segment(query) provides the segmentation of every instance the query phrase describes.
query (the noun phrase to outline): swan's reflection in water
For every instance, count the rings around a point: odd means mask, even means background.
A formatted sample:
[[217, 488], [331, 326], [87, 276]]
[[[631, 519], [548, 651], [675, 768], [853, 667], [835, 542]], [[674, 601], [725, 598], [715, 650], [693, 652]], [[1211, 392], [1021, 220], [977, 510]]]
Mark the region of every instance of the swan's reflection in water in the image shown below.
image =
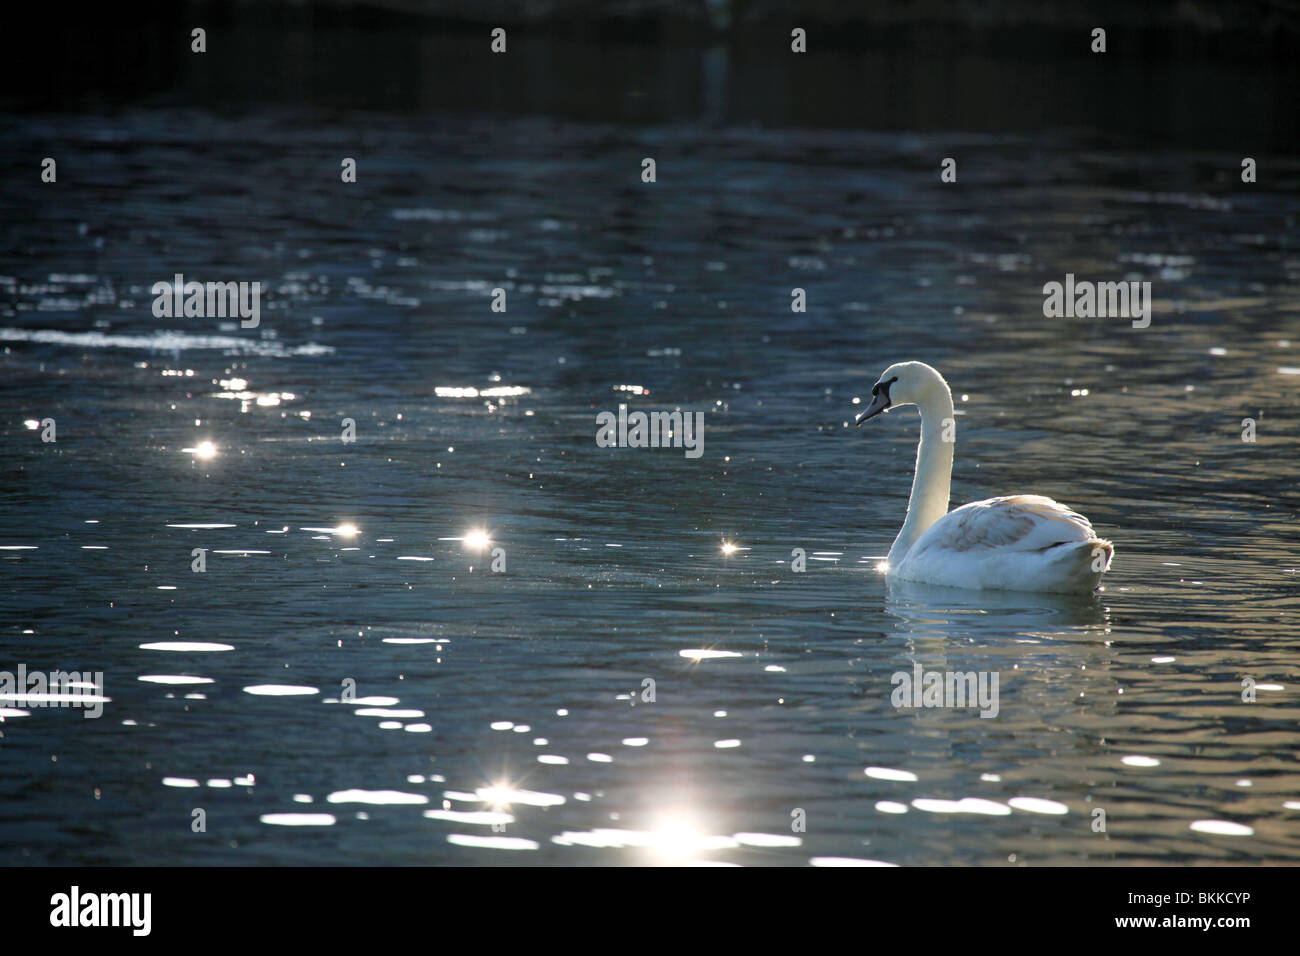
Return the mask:
[[[1017, 701], [1039, 700], [1042, 692], [1058, 684], [1063, 671], [1104, 674], [1109, 656], [1109, 612], [1100, 594], [1073, 595], [945, 588], [900, 581], [887, 581], [884, 609], [895, 625], [887, 634], [901, 642], [905, 659], [925, 671], [978, 671], [998, 673], [1001, 691]], [[1088, 687], [1079, 688], [1077, 677], [1069, 685], [1086, 696]]]
[[885, 610], [900, 622], [899, 634], [925, 633], [927, 628], [954, 636], [992, 635], [997, 633], [1038, 635], [1048, 639], [1062, 632], [1096, 628], [1109, 629], [1103, 592], [1087, 594], [1065, 594], [950, 588], [886, 578]]
[[[1035, 750], [1035, 759], [1068, 768], [1095, 765], [1099, 743], [1087, 734], [1059, 733], [1061, 723], [1075, 722], [1082, 715], [1113, 712], [1114, 679], [1109, 673], [1109, 613], [1102, 596], [963, 590], [892, 580], [885, 584], [884, 612], [894, 625], [885, 636], [897, 645], [889, 659], [890, 701], [900, 719], [903, 742], [887, 767], [867, 767], [877, 813], [893, 817], [917, 810], [940, 829], [958, 833], [971, 826], [990, 826], [996, 818], [1034, 816], [1036, 828], [1054, 827], [1056, 836], [1066, 839], [1087, 834], [1088, 797], [1055, 774], [1043, 774], [1039, 763], [1007, 762], [1006, 754]], [[1009, 828], [1025, 828], [1023, 819], [1006, 823]]]

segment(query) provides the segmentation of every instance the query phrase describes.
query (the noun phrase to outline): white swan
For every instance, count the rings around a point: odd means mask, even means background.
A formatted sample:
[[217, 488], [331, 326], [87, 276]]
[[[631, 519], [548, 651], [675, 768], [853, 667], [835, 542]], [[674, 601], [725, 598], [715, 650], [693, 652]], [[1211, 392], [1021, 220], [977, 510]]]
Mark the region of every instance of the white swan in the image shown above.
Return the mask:
[[903, 580], [964, 588], [1059, 592], [1092, 591], [1109, 565], [1114, 550], [1111, 543], [1096, 536], [1089, 520], [1049, 498], [1035, 495], [1016, 495], [977, 501], [948, 512], [955, 441], [955, 420], [950, 388], [934, 368], [919, 362], [903, 362], [887, 367], [872, 389], [872, 402], [855, 419], [859, 425], [892, 407], [914, 404], [920, 408], [921, 428], [914, 479], [905, 521], [888, 554], [887, 574]]

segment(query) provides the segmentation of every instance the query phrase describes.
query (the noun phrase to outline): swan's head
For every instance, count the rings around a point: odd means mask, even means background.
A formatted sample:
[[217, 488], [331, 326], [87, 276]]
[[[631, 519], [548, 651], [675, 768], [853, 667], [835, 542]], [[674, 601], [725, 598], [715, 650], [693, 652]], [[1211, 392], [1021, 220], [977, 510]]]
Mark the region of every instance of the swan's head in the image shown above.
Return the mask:
[[947, 383], [937, 371], [924, 363], [912, 361], [892, 364], [882, 373], [872, 389], [872, 399], [868, 406], [856, 418], [856, 424], [861, 424], [892, 407], [915, 404], [925, 407], [931, 398], [948, 392]]

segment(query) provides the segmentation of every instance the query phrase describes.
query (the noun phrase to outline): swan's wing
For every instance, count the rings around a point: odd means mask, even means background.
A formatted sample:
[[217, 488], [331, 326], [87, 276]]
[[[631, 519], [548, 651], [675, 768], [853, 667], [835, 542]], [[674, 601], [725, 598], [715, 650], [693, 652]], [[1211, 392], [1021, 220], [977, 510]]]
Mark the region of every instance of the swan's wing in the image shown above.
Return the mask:
[[988, 499], [968, 504], [951, 511], [923, 533], [908, 554], [909, 560], [933, 549], [951, 553], [966, 553], [970, 556], [993, 552], [1014, 553], [1040, 552], [1062, 544], [1095, 540], [1096, 536], [1089, 521], [1084, 517], [1049, 498], [1033, 495], [1018, 495]]

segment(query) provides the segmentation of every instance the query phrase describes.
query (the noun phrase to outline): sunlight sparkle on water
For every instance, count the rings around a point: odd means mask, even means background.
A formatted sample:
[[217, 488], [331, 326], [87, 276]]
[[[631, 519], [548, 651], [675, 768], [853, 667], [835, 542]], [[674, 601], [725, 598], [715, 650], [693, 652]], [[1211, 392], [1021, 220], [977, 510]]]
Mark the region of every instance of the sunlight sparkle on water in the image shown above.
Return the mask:
[[478, 789], [477, 795], [483, 802], [497, 810], [503, 810], [509, 808], [514, 791], [509, 783], [499, 782], [487, 787]]
[[684, 860], [694, 855], [701, 843], [701, 835], [692, 821], [682, 815], [661, 819], [650, 833], [649, 846], [658, 855], [674, 861]]
[[[517, 789], [511, 784], [502, 782], [488, 787], [478, 788], [474, 795], [464, 795], [465, 799], [480, 801], [497, 810], [506, 811], [514, 804], [542, 807], [563, 805], [567, 800], [562, 795], [527, 790]], [[450, 799], [462, 799], [461, 795], [449, 791], [444, 794]]]

